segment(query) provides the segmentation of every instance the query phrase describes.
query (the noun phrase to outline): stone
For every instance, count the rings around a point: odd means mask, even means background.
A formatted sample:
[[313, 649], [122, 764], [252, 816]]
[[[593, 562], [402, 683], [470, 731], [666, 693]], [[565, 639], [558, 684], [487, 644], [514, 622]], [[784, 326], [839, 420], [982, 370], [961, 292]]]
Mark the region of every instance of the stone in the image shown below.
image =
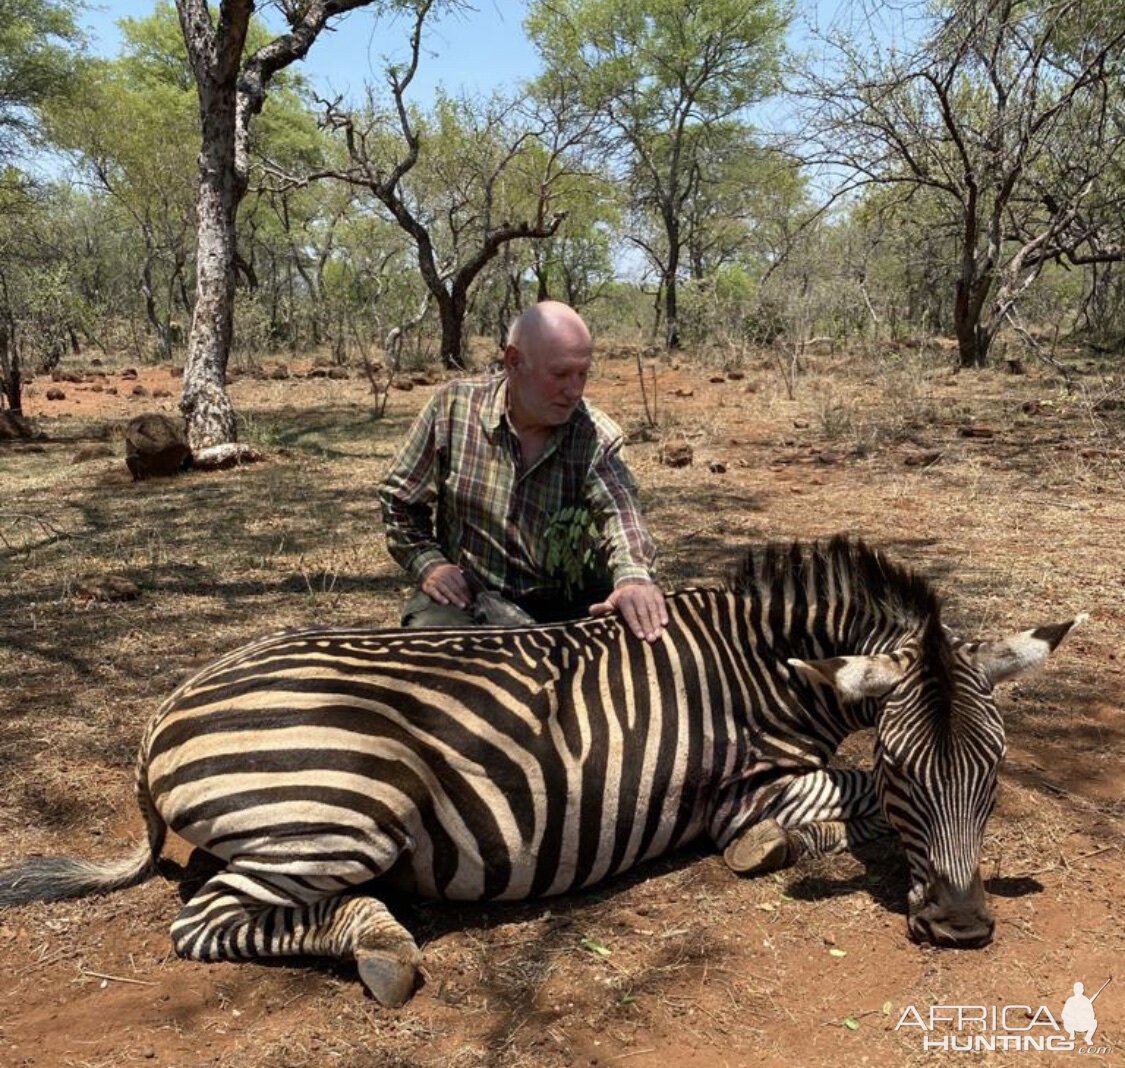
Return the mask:
[[131, 395], [138, 397], [145, 397], [149, 396], [149, 391], [143, 386], [137, 383], [131, 391]]
[[73, 594], [77, 597], [88, 601], [117, 602], [135, 600], [140, 596], [140, 590], [137, 585], [126, 579], [116, 576], [108, 575], [77, 585]]
[[97, 459], [106, 458], [114, 456], [114, 450], [109, 446], [103, 443], [84, 445], [76, 451], [71, 460], [72, 464], [84, 463]]
[[0, 440], [14, 440], [29, 439], [35, 436], [34, 432], [21, 413], [5, 410], [0, 410]]
[[179, 473], [191, 466], [191, 455], [182, 421], [160, 413], [147, 413], [130, 420], [125, 429], [126, 463], [135, 481], [154, 477], [168, 477]]
[[662, 464], [675, 468], [690, 466], [693, 462], [694, 454], [692, 446], [687, 442], [681, 439], [674, 439], [665, 443], [659, 451], [659, 459]]
[[45, 395], [47, 400], [52, 401], [58, 401], [65, 400], [66, 396], [65, 392], [59, 388], [55, 387], [47, 390]]
[[275, 366], [270, 374], [270, 378], [274, 380], [286, 380], [290, 378], [290, 373], [289, 369], [285, 364]]
[[134, 368], [127, 368], [121, 372], [120, 377], [126, 380], [134, 380], [138, 378], [138, 371]]
[[343, 380], [350, 379], [351, 376], [349, 371], [343, 367], [334, 366], [328, 369], [327, 378], [334, 380]]

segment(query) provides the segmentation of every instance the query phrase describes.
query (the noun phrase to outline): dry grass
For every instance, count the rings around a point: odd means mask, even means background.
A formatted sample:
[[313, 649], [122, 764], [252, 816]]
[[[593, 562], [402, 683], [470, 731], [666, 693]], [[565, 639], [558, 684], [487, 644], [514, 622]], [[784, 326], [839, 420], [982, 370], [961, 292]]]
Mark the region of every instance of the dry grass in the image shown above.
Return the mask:
[[[403, 1013], [374, 1008], [346, 966], [198, 966], [171, 958], [165, 929], [177, 909], [176, 877], [104, 899], [18, 910], [0, 920], [0, 963], [11, 980], [0, 996], [0, 1063], [19, 1065], [164, 1063], [233, 1066], [508, 1066], [723, 1064], [955, 1063], [893, 1028], [907, 1003], [1041, 1001], [1057, 1010], [1074, 979], [1110, 975], [1122, 952], [1117, 889], [1121, 868], [1122, 636], [1125, 423], [1120, 376], [1089, 363], [1068, 392], [1037, 367], [1025, 376], [950, 373], [947, 353], [915, 351], [807, 356], [794, 401], [766, 355], [739, 360], [741, 378], [712, 383], [719, 362], [658, 361], [659, 433], [630, 449], [669, 586], [721, 580], [748, 541], [853, 531], [931, 575], [946, 598], [947, 622], [971, 635], [989, 635], [1090, 612], [1093, 622], [1070, 638], [1048, 670], [1003, 692], [1011, 749], [982, 867], [1001, 920], [996, 945], [976, 954], [937, 953], [909, 945], [903, 931], [904, 872], [891, 845], [756, 880], [736, 880], [709, 854], [684, 854], [584, 895], [521, 906], [474, 908], [401, 903], [405, 920], [425, 943], [429, 983]], [[268, 463], [224, 473], [133, 485], [119, 459], [69, 464], [79, 440], [116, 440], [123, 414], [48, 419], [42, 451], [0, 446], [5, 509], [0, 518], [0, 694], [0, 863], [32, 850], [107, 855], [138, 827], [129, 792], [134, 746], [154, 706], [196, 666], [265, 630], [304, 623], [394, 623], [405, 583], [384, 549], [373, 486], [429, 389], [393, 394], [386, 419], [373, 419], [364, 381], [238, 379], [232, 388], [247, 438], [270, 450]], [[627, 426], [644, 416], [634, 362], [628, 354], [601, 363], [590, 392]], [[76, 591], [106, 573], [134, 581], [140, 598], [116, 604], [81, 599]], [[1099, 1001], [1099, 1042], [1116, 1043], [1125, 1020], [1120, 993]], [[696, 464], [676, 471], [658, 463], [659, 446], [674, 435], [694, 444]], [[855, 738], [844, 757], [864, 761], [870, 740]], [[597, 938], [609, 957], [583, 949], [582, 939]], [[965, 437], [965, 427], [992, 429], [992, 437]]]

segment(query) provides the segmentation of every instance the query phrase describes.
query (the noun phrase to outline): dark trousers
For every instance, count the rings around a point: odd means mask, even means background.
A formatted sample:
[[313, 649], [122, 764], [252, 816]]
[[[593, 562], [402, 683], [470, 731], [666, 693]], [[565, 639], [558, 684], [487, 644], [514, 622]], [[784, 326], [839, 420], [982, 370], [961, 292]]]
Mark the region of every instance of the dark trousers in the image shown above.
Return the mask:
[[568, 600], [560, 594], [533, 594], [522, 598], [509, 600], [489, 591], [480, 594], [469, 608], [463, 609], [456, 606], [439, 604], [421, 590], [415, 590], [404, 609], [400, 625], [409, 628], [460, 628], [484, 625], [527, 625], [552, 623], [588, 617], [590, 606], [602, 602], [612, 591], [612, 586], [586, 588]]

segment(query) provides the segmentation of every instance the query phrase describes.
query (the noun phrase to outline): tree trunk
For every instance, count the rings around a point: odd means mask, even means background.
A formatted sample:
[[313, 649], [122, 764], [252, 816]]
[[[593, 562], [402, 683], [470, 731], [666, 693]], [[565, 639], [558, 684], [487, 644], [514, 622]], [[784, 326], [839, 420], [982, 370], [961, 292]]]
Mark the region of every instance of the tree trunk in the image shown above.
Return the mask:
[[22, 378], [19, 354], [13, 330], [8, 321], [0, 318], [0, 375], [2, 375], [3, 397], [8, 407], [14, 414], [22, 413]]
[[959, 350], [959, 367], [964, 368], [981, 368], [985, 365], [987, 354], [995, 333], [995, 329], [989, 330], [981, 323], [984, 303], [991, 286], [991, 278], [979, 278], [971, 283], [959, 278], [957, 285], [954, 308], [954, 324]]
[[467, 294], [455, 287], [453, 293], [438, 296], [439, 312], [441, 327], [441, 337], [440, 358], [444, 369], [462, 371], [467, 369], [463, 350], [464, 340], [464, 323], [467, 306]]
[[187, 426], [189, 444], [193, 450], [237, 440], [234, 411], [224, 386], [232, 336], [235, 283], [235, 217], [239, 198], [234, 167], [236, 90], [233, 83], [200, 85], [199, 96], [203, 129], [197, 211], [198, 225], [196, 297], [183, 380], [183, 393], [180, 404]]
[[666, 348], [671, 350], [680, 348], [680, 338], [678, 332], [678, 306], [677, 279], [681, 250], [681, 243], [678, 219], [669, 214], [664, 218], [669, 246], [668, 260], [665, 272], [665, 315], [664, 332]]

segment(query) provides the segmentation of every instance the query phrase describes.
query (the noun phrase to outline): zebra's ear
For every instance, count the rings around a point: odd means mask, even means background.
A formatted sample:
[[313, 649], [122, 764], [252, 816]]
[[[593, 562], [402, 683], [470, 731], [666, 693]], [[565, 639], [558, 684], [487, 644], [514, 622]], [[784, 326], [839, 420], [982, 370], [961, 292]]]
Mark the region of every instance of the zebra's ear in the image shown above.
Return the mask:
[[788, 660], [788, 664], [814, 682], [833, 686], [842, 700], [851, 701], [883, 696], [901, 680], [905, 671], [906, 658], [893, 654], [836, 657], [823, 660], [807, 661], [794, 658]]
[[997, 641], [981, 643], [972, 650], [971, 656], [974, 663], [992, 685], [1012, 678], [1042, 664], [1073, 628], [1085, 622], [1089, 618], [1085, 612], [1064, 623], [1044, 626], [1018, 633]]

